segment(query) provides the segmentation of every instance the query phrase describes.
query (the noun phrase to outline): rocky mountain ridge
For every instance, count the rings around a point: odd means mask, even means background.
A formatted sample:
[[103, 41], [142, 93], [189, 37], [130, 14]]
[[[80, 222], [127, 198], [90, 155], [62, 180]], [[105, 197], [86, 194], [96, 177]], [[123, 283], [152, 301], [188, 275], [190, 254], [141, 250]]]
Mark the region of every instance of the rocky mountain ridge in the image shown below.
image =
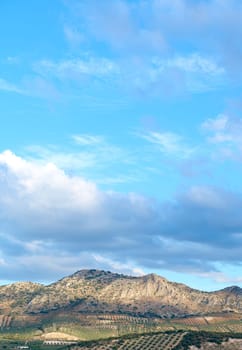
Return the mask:
[[35, 283], [27, 282], [17, 283], [0, 287], [0, 314], [17, 315], [39, 315], [54, 312], [57, 310], [68, 313], [74, 312], [81, 313], [107, 313], [124, 314], [142, 316], [153, 316], [165, 318], [189, 315], [194, 314], [208, 314], [215, 313], [242, 312], [242, 289], [235, 286], [230, 287], [214, 292], [205, 292], [193, 289], [183, 284], [170, 282], [164, 278], [154, 274], [151, 274], [140, 277], [127, 276], [107, 271], [95, 270], [80, 270], [75, 273], [47, 286]]

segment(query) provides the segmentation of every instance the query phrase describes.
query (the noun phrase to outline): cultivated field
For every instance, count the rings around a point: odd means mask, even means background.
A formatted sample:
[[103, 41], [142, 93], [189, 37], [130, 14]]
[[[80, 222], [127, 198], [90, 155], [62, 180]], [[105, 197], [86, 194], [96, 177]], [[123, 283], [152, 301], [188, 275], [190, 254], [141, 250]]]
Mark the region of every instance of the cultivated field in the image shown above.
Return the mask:
[[109, 341], [104, 341], [95, 343], [83, 344], [78, 346], [76, 345], [70, 348], [73, 350], [86, 350], [90, 349], [97, 350], [110, 350], [114, 349], [125, 350], [134, 349], [132, 350], [141, 349], [145, 349], [150, 350], [148, 349], [159, 350], [157, 349], [169, 350], [174, 349], [181, 341], [186, 333], [184, 332], [175, 332], [173, 333], [163, 333], [148, 335], [144, 335], [129, 337], [122, 337], [118, 339], [114, 339]]
[[[72, 317], [71, 323], [64, 315], [60, 315], [54, 322], [48, 319], [40, 325], [36, 317], [36, 327], [21, 325], [21, 322], [9, 316], [4, 316], [0, 317], [0, 349], [14, 349], [18, 345], [22, 345], [26, 343], [31, 344], [31, 350], [85, 350], [89, 349], [98, 350], [137, 350], [141, 349], [152, 350], [160, 349], [165, 350], [194, 350], [201, 346], [201, 349], [207, 350], [211, 349], [232, 350], [241, 348], [241, 342], [234, 339], [242, 337], [242, 315], [238, 314], [232, 314], [188, 317], [181, 318], [165, 319], [138, 317], [123, 315], [94, 314], [90, 315], [77, 314]], [[43, 340], [74, 340], [78, 342], [78, 345], [68, 347], [64, 345], [54, 346], [43, 345]], [[226, 341], [226, 345], [222, 343]]]
[[84, 343], [72, 346], [70, 350], [144, 350], [185, 350], [192, 350], [201, 349], [208, 350], [223, 349], [232, 350], [239, 349], [242, 344], [242, 334], [236, 336], [239, 339], [233, 339], [227, 334], [222, 333], [200, 332], [188, 332], [179, 331], [175, 332], [168, 332], [152, 334], [147, 334], [138, 336], [122, 337], [117, 339], [88, 343]]
[[[204, 350], [236, 350], [242, 349], [242, 333], [238, 334], [227, 333], [207, 332], [202, 331], [198, 332], [172, 331], [164, 332], [145, 334], [124, 336], [116, 338], [105, 339], [97, 341], [81, 341], [74, 345], [62, 345], [52, 346], [44, 345], [42, 341], [35, 341], [25, 342], [31, 350], [145, 350], [195, 350], [199, 349]], [[0, 342], [0, 349], [12, 350], [18, 348], [16, 347], [25, 343], [11, 340], [3, 339]]]

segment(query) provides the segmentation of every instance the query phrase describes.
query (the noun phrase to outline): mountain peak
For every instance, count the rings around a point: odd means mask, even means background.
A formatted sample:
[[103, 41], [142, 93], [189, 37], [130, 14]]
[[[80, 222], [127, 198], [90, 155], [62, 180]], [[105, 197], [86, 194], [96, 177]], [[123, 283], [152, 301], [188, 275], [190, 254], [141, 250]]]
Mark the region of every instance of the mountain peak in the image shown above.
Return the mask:
[[168, 280], [161, 276], [154, 273], [150, 273], [150, 274], [145, 275], [139, 278], [142, 278], [143, 280], [155, 282], [168, 282]]
[[101, 278], [107, 279], [127, 277], [125, 275], [116, 273], [111, 273], [113, 272], [103, 270], [95, 269], [84, 269], [77, 271], [69, 277], [77, 277], [87, 279], [103, 279]]

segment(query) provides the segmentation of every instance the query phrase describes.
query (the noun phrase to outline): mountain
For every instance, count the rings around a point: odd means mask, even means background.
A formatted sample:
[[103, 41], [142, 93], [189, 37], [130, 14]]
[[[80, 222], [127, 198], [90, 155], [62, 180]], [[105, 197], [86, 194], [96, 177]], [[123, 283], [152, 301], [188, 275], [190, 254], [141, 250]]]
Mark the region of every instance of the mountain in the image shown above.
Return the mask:
[[98, 270], [81, 270], [52, 284], [46, 286], [39, 284], [29, 282], [0, 286], [0, 315], [6, 315], [18, 318], [21, 317], [47, 317], [58, 312], [65, 314], [79, 313], [84, 314], [98, 314], [107, 313], [149, 317], [154, 316], [164, 318], [176, 317], [194, 314], [201, 315], [216, 313], [238, 313], [242, 312], [242, 289], [235, 286], [230, 287], [214, 292], [205, 292], [193, 289], [183, 284], [170, 282], [164, 278], [154, 274], [150, 274], [142, 277], [134, 277]]

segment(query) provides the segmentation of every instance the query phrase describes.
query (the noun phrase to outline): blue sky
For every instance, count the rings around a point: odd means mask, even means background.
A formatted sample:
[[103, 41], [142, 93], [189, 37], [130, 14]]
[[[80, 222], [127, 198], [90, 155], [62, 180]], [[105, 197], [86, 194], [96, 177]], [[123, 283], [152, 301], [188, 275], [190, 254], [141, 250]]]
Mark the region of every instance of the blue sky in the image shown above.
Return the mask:
[[241, 39], [242, 3], [238, 0], [114, 0], [73, 0], [11, 1], [3, 0], [0, 4], [0, 98], [1, 114], [0, 143], [0, 269], [1, 281], [31, 280], [49, 282], [82, 268], [98, 268], [136, 275], [153, 272], [200, 289], [213, 290], [233, 284], [242, 285], [241, 247], [242, 243], [242, 183], [242, 126], [241, 111], [242, 59]]

